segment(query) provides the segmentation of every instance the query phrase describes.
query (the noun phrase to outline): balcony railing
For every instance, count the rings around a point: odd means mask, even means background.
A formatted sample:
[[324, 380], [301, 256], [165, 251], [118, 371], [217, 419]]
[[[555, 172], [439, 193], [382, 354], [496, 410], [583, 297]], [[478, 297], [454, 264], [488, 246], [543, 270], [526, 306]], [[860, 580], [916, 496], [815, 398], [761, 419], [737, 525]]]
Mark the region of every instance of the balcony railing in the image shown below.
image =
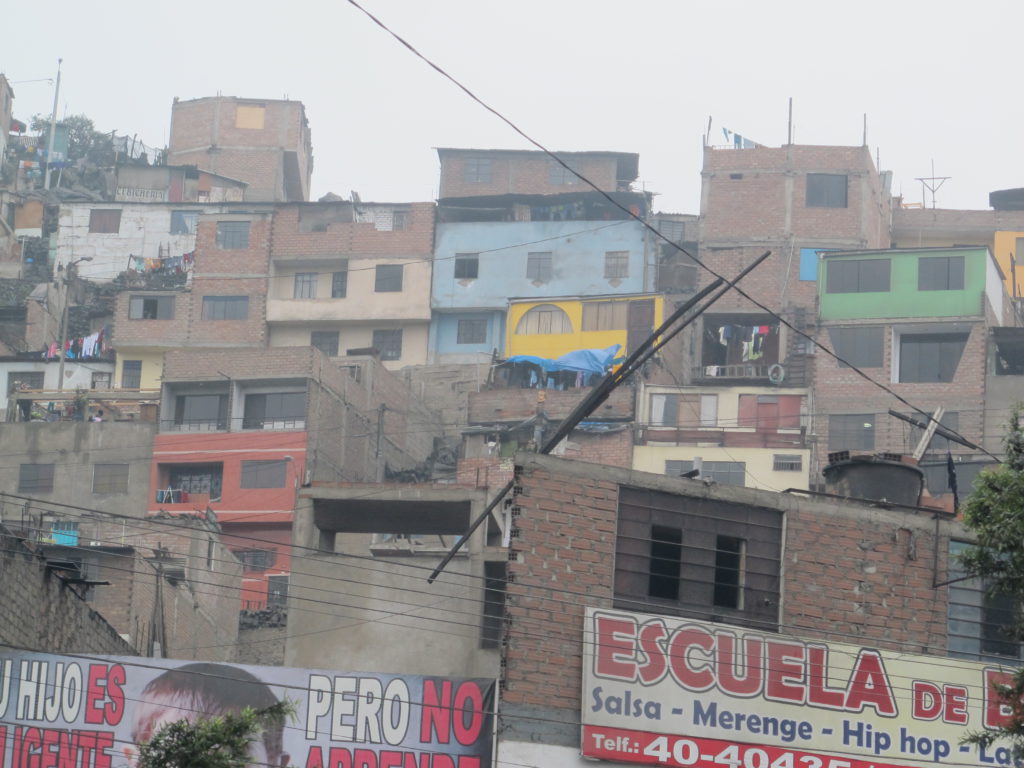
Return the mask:
[[703, 365], [695, 366], [693, 370], [693, 378], [698, 379], [745, 379], [749, 380], [758, 379], [768, 379], [770, 364], [742, 363], [741, 364], [719, 365]]

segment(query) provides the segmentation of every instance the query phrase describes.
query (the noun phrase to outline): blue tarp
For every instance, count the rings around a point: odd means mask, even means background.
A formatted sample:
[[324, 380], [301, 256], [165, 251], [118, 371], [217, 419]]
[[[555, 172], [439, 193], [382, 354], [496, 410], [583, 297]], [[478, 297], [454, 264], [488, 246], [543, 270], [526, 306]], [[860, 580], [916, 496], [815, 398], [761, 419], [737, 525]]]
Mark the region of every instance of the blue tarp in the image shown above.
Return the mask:
[[507, 358], [506, 363], [528, 362], [536, 365], [546, 372], [571, 371], [600, 374], [605, 372], [612, 366], [622, 360], [617, 357], [621, 345], [616, 344], [605, 349], [587, 349], [570, 352], [554, 360], [527, 355], [520, 355]]

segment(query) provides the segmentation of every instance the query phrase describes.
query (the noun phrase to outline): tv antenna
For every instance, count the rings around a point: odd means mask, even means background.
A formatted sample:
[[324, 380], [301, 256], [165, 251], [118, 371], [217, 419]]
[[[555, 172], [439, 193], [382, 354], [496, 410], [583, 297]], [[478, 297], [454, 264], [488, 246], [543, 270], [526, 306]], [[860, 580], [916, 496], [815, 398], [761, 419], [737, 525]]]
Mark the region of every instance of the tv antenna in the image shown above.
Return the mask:
[[934, 159], [931, 159], [931, 165], [932, 175], [929, 177], [919, 177], [914, 180], [922, 182], [922, 207], [927, 207], [927, 200], [926, 191], [930, 191], [932, 196], [932, 208], [936, 209], [936, 193], [946, 181], [953, 177], [939, 177], [935, 176]]

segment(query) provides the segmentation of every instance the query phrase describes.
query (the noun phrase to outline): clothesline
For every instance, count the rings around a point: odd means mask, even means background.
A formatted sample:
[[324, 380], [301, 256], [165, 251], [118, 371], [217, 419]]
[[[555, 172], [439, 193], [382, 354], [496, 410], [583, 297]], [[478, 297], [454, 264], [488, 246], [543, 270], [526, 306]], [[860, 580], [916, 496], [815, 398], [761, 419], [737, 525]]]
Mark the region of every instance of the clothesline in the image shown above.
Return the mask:
[[[107, 349], [108, 329], [105, 327], [99, 331], [87, 336], [69, 339], [65, 341], [64, 356], [66, 360], [79, 359], [94, 359], [103, 357], [104, 353]], [[58, 348], [59, 344], [54, 342], [44, 349], [41, 356], [47, 360], [59, 358]]]
[[194, 262], [194, 251], [177, 256], [172, 256], [152, 258], [130, 255], [130, 269], [137, 272], [148, 273], [161, 271], [172, 273], [181, 274], [190, 270]]

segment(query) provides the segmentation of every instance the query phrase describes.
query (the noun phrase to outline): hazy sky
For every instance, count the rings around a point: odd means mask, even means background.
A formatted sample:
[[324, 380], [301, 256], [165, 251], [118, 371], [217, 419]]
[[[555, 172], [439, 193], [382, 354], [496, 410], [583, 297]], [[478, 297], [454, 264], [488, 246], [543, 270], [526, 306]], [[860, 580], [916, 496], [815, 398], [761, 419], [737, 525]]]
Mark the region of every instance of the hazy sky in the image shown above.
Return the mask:
[[[787, 98], [793, 97], [797, 143], [860, 145], [865, 112], [868, 116], [868, 142], [909, 202], [921, 201], [921, 176], [951, 176], [937, 196], [939, 207], [985, 209], [992, 190], [1024, 185], [1021, 163], [1024, 116], [1020, 32], [1024, 25], [1024, 1], [847, 2], [636, 0], [628, 2], [601, 0], [361, 0], [366, 7], [540, 142], [552, 149], [638, 151], [641, 181], [662, 211], [698, 212], [702, 137], [712, 116], [712, 143], [721, 140], [723, 126], [770, 147], [786, 142]], [[64, 59], [59, 113], [90, 115], [100, 130], [138, 135], [147, 145], [166, 144], [172, 99], [215, 95], [302, 100], [310, 120], [314, 149], [313, 196], [356, 189], [365, 201], [429, 200], [436, 196], [438, 163], [433, 147], [522, 148], [526, 143], [343, 0], [268, 2], [261, 0], [177, 0], [173, 3], [52, 0], [49, 4], [8, 3], [1, 14], [0, 68], [15, 85], [15, 115], [23, 120], [52, 108], [53, 85], [29, 80], [54, 76], [58, 56]]]

